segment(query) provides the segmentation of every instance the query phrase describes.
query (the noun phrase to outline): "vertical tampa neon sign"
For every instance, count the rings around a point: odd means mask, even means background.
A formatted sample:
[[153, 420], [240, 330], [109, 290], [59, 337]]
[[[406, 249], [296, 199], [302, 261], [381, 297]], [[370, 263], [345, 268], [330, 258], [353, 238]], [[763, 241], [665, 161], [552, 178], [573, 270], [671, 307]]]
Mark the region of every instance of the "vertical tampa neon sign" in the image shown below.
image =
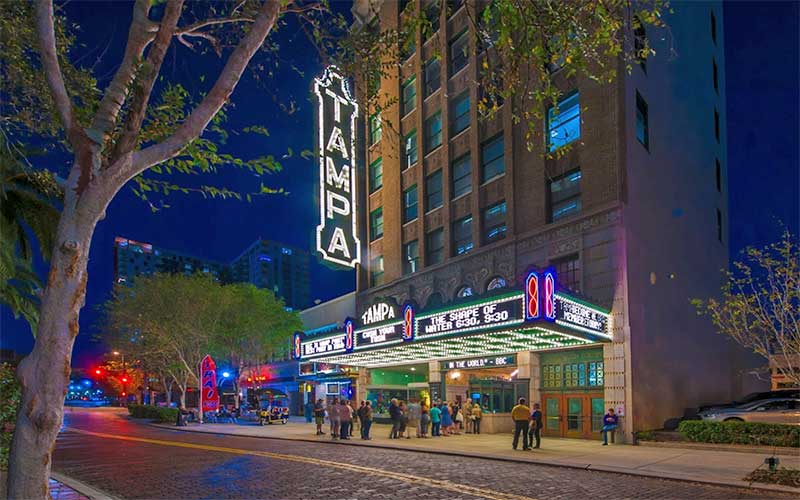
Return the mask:
[[317, 249], [324, 260], [347, 267], [353, 267], [360, 262], [360, 242], [357, 235], [356, 220], [356, 149], [355, 145], [358, 108], [347, 82], [334, 66], [329, 66], [320, 78], [315, 79], [314, 90], [318, 100], [318, 147], [320, 194], [320, 221], [316, 231]]
[[525, 278], [524, 315], [526, 321], [532, 321], [542, 319], [549, 321], [555, 321], [556, 314], [555, 305], [555, 271], [551, 269], [540, 272], [533, 270], [528, 271]]

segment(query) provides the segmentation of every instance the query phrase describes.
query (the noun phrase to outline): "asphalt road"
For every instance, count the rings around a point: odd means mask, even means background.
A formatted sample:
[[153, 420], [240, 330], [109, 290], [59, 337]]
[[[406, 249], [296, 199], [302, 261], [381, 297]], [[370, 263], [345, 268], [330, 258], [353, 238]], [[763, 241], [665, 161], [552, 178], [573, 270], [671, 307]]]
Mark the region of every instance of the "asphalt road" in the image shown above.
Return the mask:
[[443, 499], [447, 500], [481, 498], [510, 500], [603, 498], [672, 499], [794, 498], [790, 495], [770, 494], [765, 492], [591, 471], [424, 453], [347, 446], [338, 444], [298, 442], [190, 433], [155, 428], [131, 421], [121, 413], [100, 409], [72, 410], [67, 412], [54, 454], [53, 469], [118, 498], [201, 499], [240, 498], [336, 500], [341, 499]]

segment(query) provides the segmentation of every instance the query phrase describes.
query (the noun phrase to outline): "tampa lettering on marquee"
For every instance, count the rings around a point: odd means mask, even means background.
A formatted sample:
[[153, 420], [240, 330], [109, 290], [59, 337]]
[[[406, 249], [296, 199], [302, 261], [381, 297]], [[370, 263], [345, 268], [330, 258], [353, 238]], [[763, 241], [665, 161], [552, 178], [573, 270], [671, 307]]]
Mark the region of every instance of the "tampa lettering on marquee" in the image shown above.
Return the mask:
[[349, 85], [334, 66], [328, 66], [320, 79], [315, 79], [314, 90], [318, 100], [318, 144], [320, 195], [320, 222], [317, 228], [317, 249], [324, 260], [346, 267], [353, 267], [360, 262], [360, 244], [356, 229], [356, 159], [355, 136], [358, 107], [350, 91]]

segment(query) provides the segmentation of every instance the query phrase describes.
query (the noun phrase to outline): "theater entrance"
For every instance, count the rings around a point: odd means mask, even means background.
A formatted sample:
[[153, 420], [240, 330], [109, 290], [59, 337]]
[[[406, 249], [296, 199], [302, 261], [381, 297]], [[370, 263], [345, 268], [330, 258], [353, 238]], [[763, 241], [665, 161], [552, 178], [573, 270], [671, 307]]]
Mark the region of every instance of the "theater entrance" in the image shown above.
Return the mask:
[[604, 411], [604, 397], [602, 393], [588, 394], [575, 393], [577, 394], [562, 393], [562, 394], [542, 394], [543, 408], [543, 435], [557, 437], [582, 438], [592, 438], [599, 439]]

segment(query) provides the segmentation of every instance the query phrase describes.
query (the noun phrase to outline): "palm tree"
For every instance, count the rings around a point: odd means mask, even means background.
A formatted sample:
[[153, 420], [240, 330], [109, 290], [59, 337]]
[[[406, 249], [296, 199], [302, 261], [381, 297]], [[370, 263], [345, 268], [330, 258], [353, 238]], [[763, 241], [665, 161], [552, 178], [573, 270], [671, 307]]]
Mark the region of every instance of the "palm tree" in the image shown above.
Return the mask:
[[0, 303], [7, 305], [16, 318], [23, 317], [29, 324], [35, 335], [38, 318], [39, 295], [41, 288], [40, 280], [33, 269], [34, 248], [37, 240], [41, 256], [48, 260], [54, 243], [59, 216], [58, 204], [63, 194], [53, 174], [48, 171], [34, 170], [27, 165], [23, 155], [14, 145], [9, 143], [4, 134], [0, 134]]

